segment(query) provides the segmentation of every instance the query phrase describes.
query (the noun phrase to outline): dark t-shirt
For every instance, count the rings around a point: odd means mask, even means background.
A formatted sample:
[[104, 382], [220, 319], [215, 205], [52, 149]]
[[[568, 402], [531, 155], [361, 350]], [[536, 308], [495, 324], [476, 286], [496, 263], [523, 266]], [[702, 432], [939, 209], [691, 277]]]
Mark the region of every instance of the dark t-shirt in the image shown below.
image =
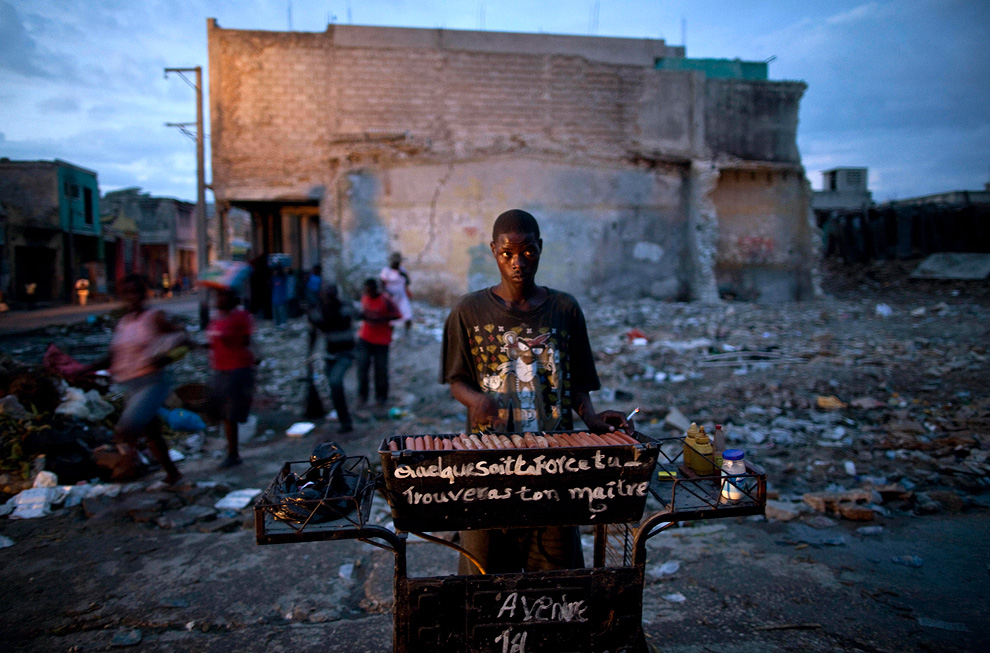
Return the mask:
[[445, 384], [458, 380], [493, 397], [506, 424], [505, 432], [566, 430], [573, 428], [571, 393], [575, 391], [592, 391], [600, 388], [583, 314], [576, 300], [569, 294], [549, 289], [547, 299], [534, 310], [526, 312], [508, 309], [489, 288], [463, 296], [454, 307], [447, 319], [444, 329], [440, 381]]
[[315, 304], [308, 310], [308, 319], [311, 325], [323, 332], [325, 339], [327, 354], [336, 354], [353, 349], [355, 344], [355, 335], [352, 323], [353, 310], [349, 304], [340, 301], [338, 297], [318, 295]]

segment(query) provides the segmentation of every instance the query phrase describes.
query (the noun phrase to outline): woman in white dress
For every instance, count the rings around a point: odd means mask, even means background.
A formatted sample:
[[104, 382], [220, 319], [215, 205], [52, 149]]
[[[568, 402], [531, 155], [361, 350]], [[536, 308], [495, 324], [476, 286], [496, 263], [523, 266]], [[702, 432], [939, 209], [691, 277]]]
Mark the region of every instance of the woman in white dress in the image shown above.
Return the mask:
[[412, 322], [412, 312], [409, 291], [410, 280], [407, 270], [401, 265], [402, 257], [399, 252], [393, 252], [389, 258], [389, 265], [381, 270], [380, 279], [385, 290], [397, 306], [401, 314], [401, 318], [393, 322], [393, 327], [402, 322], [407, 333], [410, 331]]

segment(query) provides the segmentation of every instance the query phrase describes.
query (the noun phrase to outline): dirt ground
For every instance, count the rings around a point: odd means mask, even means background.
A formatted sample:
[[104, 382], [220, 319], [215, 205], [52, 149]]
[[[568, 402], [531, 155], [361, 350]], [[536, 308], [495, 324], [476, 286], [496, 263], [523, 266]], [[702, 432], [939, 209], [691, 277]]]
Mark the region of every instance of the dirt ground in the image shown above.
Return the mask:
[[[716, 306], [638, 302], [626, 306], [584, 303], [603, 387], [595, 396], [596, 406], [627, 412], [638, 406], [637, 430], [654, 438], [678, 436], [671, 409], [702, 425], [726, 424], [731, 443], [766, 469], [770, 500], [767, 515], [679, 523], [649, 540], [641, 618], [649, 646], [662, 651], [983, 651], [990, 645], [985, 606], [990, 605], [990, 518], [987, 473], [990, 427], [986, 342], [990, 325], [990, 290], [986, 282], [917, 282], [906, 278], [912, 264], [890, 263], [849, 269], [826, 268], [823, 283], [828, 296], [815, 302], [768, 306], [727, 302]], [[300, 319], [281, 330], [262, 322], [258, 339], [266, 362], [259, 373], [256, 435], [243, 444], [244, 466], [217, 471], [223, 437], [208, 428], [205, 443], [190, 444], [185, 433], [172, 437], [186, 481], [174, 491], [159, 486], [160, 472], [114, 496], [92, 497], [39, 519], [0, 519], [0, 533], [13, 543], [0, 551], [0, 643], [6, 651], [84, 651], [126, 647], [150, 651], [391, 651], [393, 554], [353, 540], [257, 546], [251, 510], [218, 512], [212, 505], [230, 490], [267, 487], [285, 461], [306, 460], [315, 444], [329, 439], [376, 465], [378, 444], [388, 435], [460, 431], [464, 412], [436, 380], [443, 309], [418, 306], [417, 324], [392, 349], [392, 400], [399, 418], [362, 411], [354, 433], [338, 435], [333, 419], [317, 420], [315, 430], [300, 439], [285, 436], [286, 427], [301, 419], [305, 329]], [[62, 327], [4, 339], [4, 351], [35, 364], [51, 339], [83, 362], [99, 356], [110, 335], [100, 324]], [[408, 552], [410, 577], [445, 575], [457, 569], [452, 550], [412, 538]], [[194, 354], [175, 366], [179, 384], [205, 380], [205, 360]], [[843, 498], [847, 511], [821, 510], [815, 499]], [[388, 508], [376, 498], [371, 521], [388, 525]], [[819, 397], [839, 402], [823, 409]]]

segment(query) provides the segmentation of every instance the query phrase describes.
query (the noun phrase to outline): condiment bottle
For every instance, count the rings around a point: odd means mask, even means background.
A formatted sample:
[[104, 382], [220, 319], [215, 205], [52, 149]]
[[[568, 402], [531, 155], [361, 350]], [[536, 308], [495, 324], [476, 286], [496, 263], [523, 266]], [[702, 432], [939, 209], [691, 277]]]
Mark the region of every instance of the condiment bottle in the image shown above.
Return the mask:
[[685, 468], [694, 469], [696, 465], [694, 461], [696, 453], [693, 447], [694, 441], [698, 434], [698, 427], [696, 423], [692, 422], [689, 427], [684, 438], [683, 457], [683, 464]]
[[721, 468], [723, 461], [722, 453], [725, 448], [725, 434], [721, 424], [716, 424], [713, 438], [714, 460], [716, 466]]
[[685, 449], [686, 465], [700, 476], [710, 476], [717, 473], [717, 469], [714, 464], [713, 447], [703, 427], [698, 427], [693, 422], [685, 440]]
[[729, 500], [734, 501], [743, 498], [743, 493], [738, 484], [738, 476], [746, 473], [744, 459], [744, 451], [737, 449], [728, 449], [723, 452], [722, 481], [722, 486], [721, 495], [724, 500]]

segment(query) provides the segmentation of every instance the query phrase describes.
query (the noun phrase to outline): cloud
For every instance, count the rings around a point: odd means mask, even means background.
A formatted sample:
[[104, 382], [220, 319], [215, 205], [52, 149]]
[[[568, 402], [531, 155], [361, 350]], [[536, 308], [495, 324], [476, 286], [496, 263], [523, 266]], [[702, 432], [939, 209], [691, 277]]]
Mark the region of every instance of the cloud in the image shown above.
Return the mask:
[[70, 56], [52, 50], [42, 45], [36, 37], [36, 30], [28, 28], [32, 21], [29, 17], [23, 20], [15, 7], [8, 2], [0, 0], [0, 69], [28, 78], [54, 79], [59, 78], [72, 78], [75, 74], [75, 67]]
[[35, 106], [40, 113], [66, 114], [77, 113], [80, 109], [80, 103], [78, 97], [62, 95], [64, 96], [51, 97], [37, 102]]

